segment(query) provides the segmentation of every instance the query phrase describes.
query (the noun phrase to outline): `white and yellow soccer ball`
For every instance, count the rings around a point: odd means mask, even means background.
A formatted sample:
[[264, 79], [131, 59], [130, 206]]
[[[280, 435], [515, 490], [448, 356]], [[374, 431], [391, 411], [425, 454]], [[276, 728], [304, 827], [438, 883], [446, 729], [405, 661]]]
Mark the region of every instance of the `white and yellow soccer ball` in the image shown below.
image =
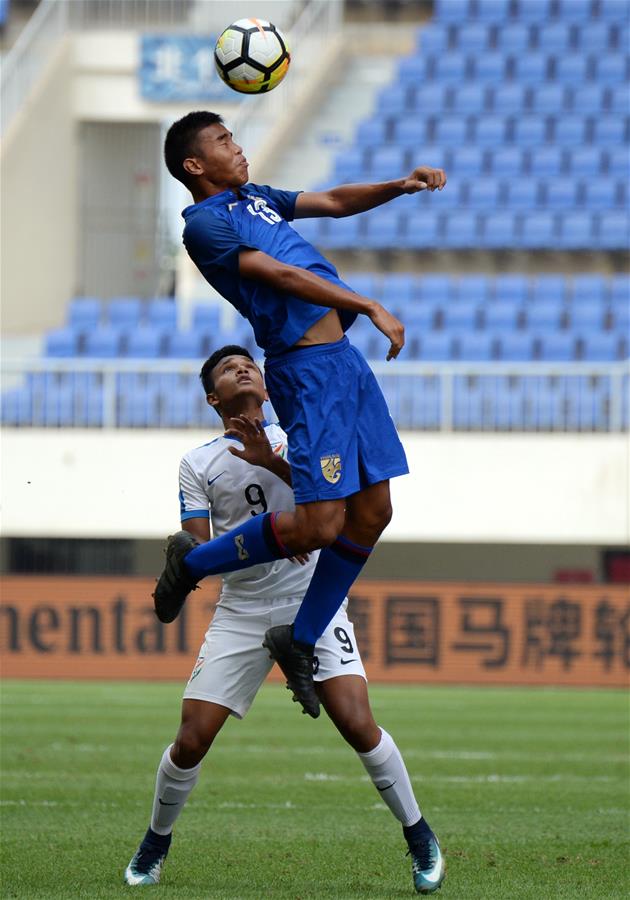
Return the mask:
[[239, 20], [224, 30], [217, 40], [214, 57], [219, 76], [233, 90], [243, 93], [265, 93], [277, 87], [287, 73], [291, 58], [287, 41], [282, 32], [269, 22], [261, 19], [248, 18]]

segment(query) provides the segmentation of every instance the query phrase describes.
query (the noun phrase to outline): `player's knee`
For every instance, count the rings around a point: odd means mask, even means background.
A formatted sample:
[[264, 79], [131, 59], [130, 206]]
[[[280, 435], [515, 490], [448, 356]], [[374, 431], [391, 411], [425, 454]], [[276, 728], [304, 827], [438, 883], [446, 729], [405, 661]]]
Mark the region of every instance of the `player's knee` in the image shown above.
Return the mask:
[[308, 552], [323, 548], [332, 544], [337, 538], [343, 527], [345, 515], [343, 507], [338, 510], [327, 510], [325, 515], [316, 516], [312, 515], [302, 516], [296, 524], [295, 536], [289, 545], [297, 552]]
[[369, 710], [349, 710], [336, 725], [346, 741], [358, 752], [367, 752], [377, 745], [380, 733]]
[[213, 737], [194, 725], [183, 724], [180, 729], [171, 752], [171, 757], [174, 763], [182, 768], [190, 768], [202, 760], [212, 744]]

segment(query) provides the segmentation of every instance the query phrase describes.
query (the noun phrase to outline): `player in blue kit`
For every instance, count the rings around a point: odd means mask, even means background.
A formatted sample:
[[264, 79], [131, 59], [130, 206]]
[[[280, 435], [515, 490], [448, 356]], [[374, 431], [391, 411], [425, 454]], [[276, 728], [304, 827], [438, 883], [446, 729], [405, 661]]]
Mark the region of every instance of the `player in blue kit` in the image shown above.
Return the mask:
[[312, 675], [314, 645], [334, 616], [391, 517], [389, 478], [408, 473], [406, 457], [376, 379], [360, 353], [344, 335], [358, 314], [365, 315], [391, 341], [387, 359], [395, 359], [404, 344], [404, 326], [381, 305], [352, 291], [339, 277], [335, 267], [289, 225], [291, 219], [324, 216], [341, 217], [366, 211], [404, 194], [444, 188], [445, 172], [427, 167], [416, 168], [408, 177], [375, 185], [346, 185], [322, 192], [288, 192], [247, 182], [248, 163], [218, 114], [196, 111], [173, 124], [167, 134], [164, 151], [167, 169], [190, 190], [195, 203], [184, 210], [184, 242], [190, 256], [206, 279], [251, 323], [257, 343], [264, 350], [267, 390], [282, 427], [287, 432], [296, 506], [294, 511], [265, 512], [214, 540], [200, 544], [184, 530], [168, 539], [166, 565], [154, 592], [156, 613], [164, 623], [174, 620], [187, 596], [202, 578], [321, 549], [315, 572], [293, 624], [271, 627], [264, 642], [306, 712], [315, 718], [320, 711]]

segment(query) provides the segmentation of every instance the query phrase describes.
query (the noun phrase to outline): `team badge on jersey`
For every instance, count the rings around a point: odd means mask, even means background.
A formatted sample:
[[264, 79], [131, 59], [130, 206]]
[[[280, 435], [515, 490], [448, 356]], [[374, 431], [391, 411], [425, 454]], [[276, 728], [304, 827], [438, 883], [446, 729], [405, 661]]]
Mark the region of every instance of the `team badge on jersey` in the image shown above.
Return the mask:
[[341, 479], [341, 459], [338, 453], [320, 457], [320, 463], [322, 474], [327, 481], [332, 484], [336, 484]]
[[196, 662], [189, 680], [189, 683], [193, 681], [200, 672], [203, 666], [205, 661], [205, 657], [199, 656]]

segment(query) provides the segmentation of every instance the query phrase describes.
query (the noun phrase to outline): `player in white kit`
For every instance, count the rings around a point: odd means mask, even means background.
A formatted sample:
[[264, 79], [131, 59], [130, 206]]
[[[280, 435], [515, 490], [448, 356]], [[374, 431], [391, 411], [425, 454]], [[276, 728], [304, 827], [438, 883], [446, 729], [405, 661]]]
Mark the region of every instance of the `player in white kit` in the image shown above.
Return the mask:
[[[150, 827], [124, 874], [129, 885], [157, 884], [170, 845], [173, 826], [199, 776], [202, 760], [229, 716], [243, 718], [274, 663], [261, 643], [269, 626], [292, 622], [310, 580], [318, 552], [294, 560], [284, 559], [224, 574], [220, 599], [184, 692], [181, 724], [175, 741], [164, 752], [158, 768]], [[182, 526], [201, 542], [220, 535], [267, 509], [293, 509], [290, 467], [286, 459], [286, 436], [279, 425], [263, 421], [262, 404], [266, 398], [262, 374], [246, 349], [230, 345], [215, 352], [203, 366], [201, 376], [208, 403], [216, 409], [226, 427], [226, 434], [185, 454], [180, 465], [180, 510]], [[414, 884], [418, 892], [431, 893], [439, 888], [444, 876], [444, 863], [437, 839], [422, 817], [402, 758], [391, 736], [375, 723], [369, 704], [366, 677], [351, 623], [346, 615], [347, 599], [316, 645], [314, 678], [321, 702], [335, 726], [358, 755], [383, 800], [401, 823], [411, 853]]]

